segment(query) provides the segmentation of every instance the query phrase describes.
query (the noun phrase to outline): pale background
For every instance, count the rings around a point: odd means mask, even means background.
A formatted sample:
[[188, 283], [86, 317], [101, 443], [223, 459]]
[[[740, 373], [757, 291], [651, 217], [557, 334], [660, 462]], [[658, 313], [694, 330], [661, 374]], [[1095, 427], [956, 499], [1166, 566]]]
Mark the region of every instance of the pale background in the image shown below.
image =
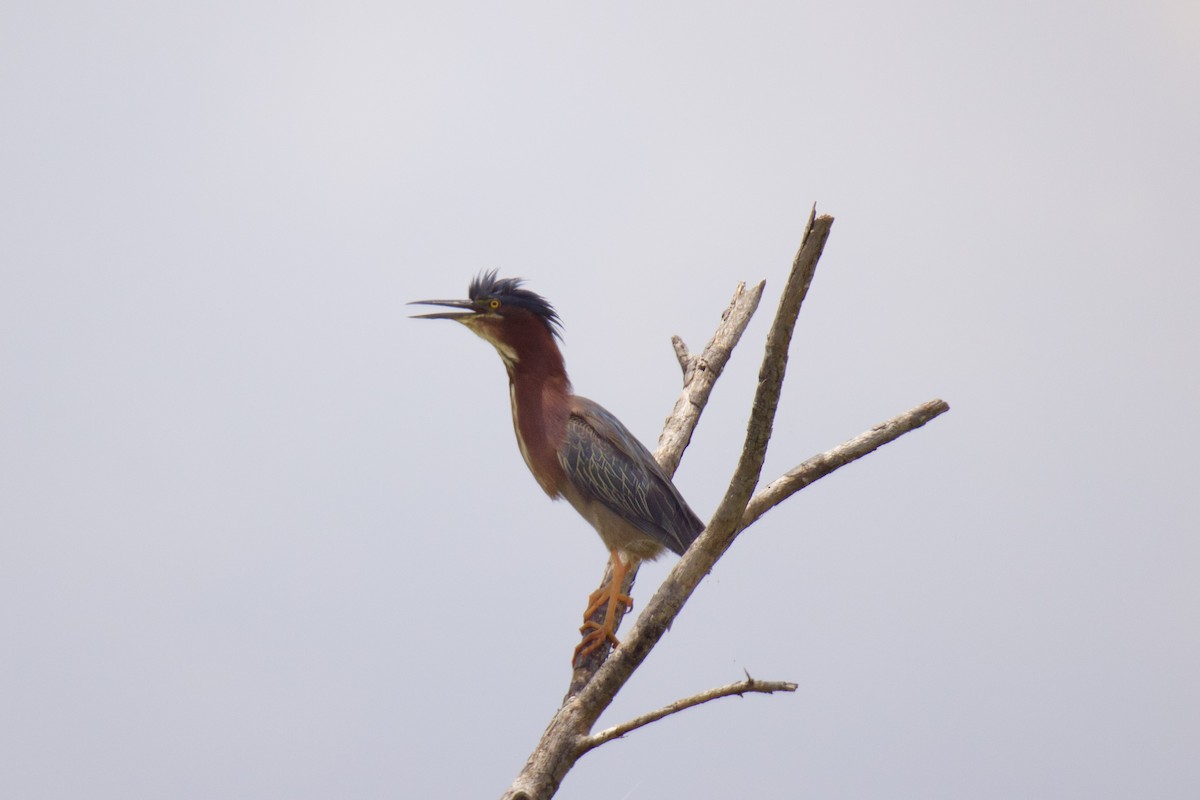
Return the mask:
[[[718, 567], [602, 725], [744, 675], [797, 681], [796, 695], [726, 700], [665, 721], [586, 757], [563, 785], [562, 798], [1194, 798], [1200, 796], [1200, 541], [1195, 486], [1200, 422], [1196, 233], [1200, 210], [1200, 11], [1194, 2], [555, 3], [5, 3], [0, 14], [0, 796], [7, 798], [468, 798], [497, 796], [517, 772], [563, 692], [579, 614], [605, 563], [599, 540], [564, 504], [550, 504], [526, 472], [513, 441], [503, 367], [488, 346], [453, 324], [409, 321], [406, 300], [460, 296], [479, 269], [524, 276], [562, 312], [573, 381], [652, 445], [679, 387], [670, 334], [702, 346], [738, 280], [769, 280], [762, 310], [715, 394], [677, 480], [705, 518], [733, 470], [766, 326], [811, 203], [838, 218], [799, 327], [766, 478], [932, 396], [950, 401], [950, 414], [795, 497], [756, 526]], [[670, 564], [646, 570], [635, 594], [644, 600]]]

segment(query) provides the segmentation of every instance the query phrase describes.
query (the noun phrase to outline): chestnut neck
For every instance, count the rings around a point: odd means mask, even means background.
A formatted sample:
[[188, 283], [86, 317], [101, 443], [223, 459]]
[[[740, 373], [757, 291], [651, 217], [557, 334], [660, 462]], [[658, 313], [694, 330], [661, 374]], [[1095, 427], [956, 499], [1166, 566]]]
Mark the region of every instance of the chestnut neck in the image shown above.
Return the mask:
[[557, 451], [565, 439], [570, 410], [571, 385], [565, 369], [563, 357], [550, 332], [540, 322], [533, 321], [509, 341], [516, 356], [516, 361], [505, 360], [509, 377], [514, 427], [522, 454], [529, 468], [544, 490], [553, 497], [558, 496], [565, 475], [558, 461]]

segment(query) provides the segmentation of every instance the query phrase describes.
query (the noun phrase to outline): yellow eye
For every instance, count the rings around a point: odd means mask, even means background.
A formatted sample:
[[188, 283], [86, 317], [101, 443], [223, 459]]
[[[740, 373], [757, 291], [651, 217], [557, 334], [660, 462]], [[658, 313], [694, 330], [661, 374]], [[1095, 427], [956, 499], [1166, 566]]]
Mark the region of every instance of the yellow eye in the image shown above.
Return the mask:
[[502, 303], [497, 299], [493, 298], [488, 301], [488, 307], [493, 310], [498, 309]]

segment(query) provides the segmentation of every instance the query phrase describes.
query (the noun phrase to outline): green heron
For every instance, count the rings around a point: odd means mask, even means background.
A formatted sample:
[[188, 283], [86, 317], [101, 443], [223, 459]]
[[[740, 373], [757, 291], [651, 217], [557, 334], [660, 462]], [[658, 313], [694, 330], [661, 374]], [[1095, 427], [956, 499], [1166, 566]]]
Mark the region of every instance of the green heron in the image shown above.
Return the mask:
[[[552, 499], [565, 498], [597, 532], [612, 556], [612, 579], [590, 596], [582, 632], [587, 632], [576, 651], [576, 660], [608, 642], [616, 645], [615, 624], [618, 605], [630, 609], [633, 600], [621, 592], [625, 576], [636, 561], [658, 558], [665, 548], [681, 555], [705, 527], [649, 452], [618, 419], [595, 402], [574, 394], [555, 338], [561, 338], [561, 320], [547, 299], [522, 287], [522, 279], [502, 279], [493, 271], [478, 275], [469, 285], [469, 300], [419, 300], [415, 304], [445, 306], [459, 310], [418, 315], [422, 319], [450, 319], [461, 323], [495, 347], [508, 372], [514, 429], [521, 454], [537, 482]], [[604, 624], [592, 623], [589, 618], [605, 606]]]

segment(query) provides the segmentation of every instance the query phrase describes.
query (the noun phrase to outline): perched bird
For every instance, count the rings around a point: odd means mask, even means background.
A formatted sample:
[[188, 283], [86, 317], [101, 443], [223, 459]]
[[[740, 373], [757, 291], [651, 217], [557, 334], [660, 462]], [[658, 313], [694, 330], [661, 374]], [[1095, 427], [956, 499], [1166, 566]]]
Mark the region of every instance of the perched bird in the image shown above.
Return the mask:
[[[627, 572], [637, 561], [657, 558], [665, 548], [681, 555], [705, 527], [648, 451], [617, 418], [595, 402], [574, 394], [556, 340], [561, 338], [561, 320], [547, 299], [522, 287], [522, 279], [497, 277], [496, 271], [481, 274], [470, 283], [468, 300], [427, 300], [414, 303], [457, 309], [416, 316], [423, 319], [448, 319], [458, 321], [495, 347], [508, 372], [514, 429], [521, 454], [537, 482], [552, 499], [565, 498], [597, 532], [612, 555], [613, 573], [611, 580], [591, 595], [581, 631], [586, 633], [575, 653], [576, 660], [607, 642], [616, 645], [615, 624], [618, 605], [630, 608], [633, 600], [620, 591]], [[588, 620], [602, 607], [606, 607], [603, 625]]]

